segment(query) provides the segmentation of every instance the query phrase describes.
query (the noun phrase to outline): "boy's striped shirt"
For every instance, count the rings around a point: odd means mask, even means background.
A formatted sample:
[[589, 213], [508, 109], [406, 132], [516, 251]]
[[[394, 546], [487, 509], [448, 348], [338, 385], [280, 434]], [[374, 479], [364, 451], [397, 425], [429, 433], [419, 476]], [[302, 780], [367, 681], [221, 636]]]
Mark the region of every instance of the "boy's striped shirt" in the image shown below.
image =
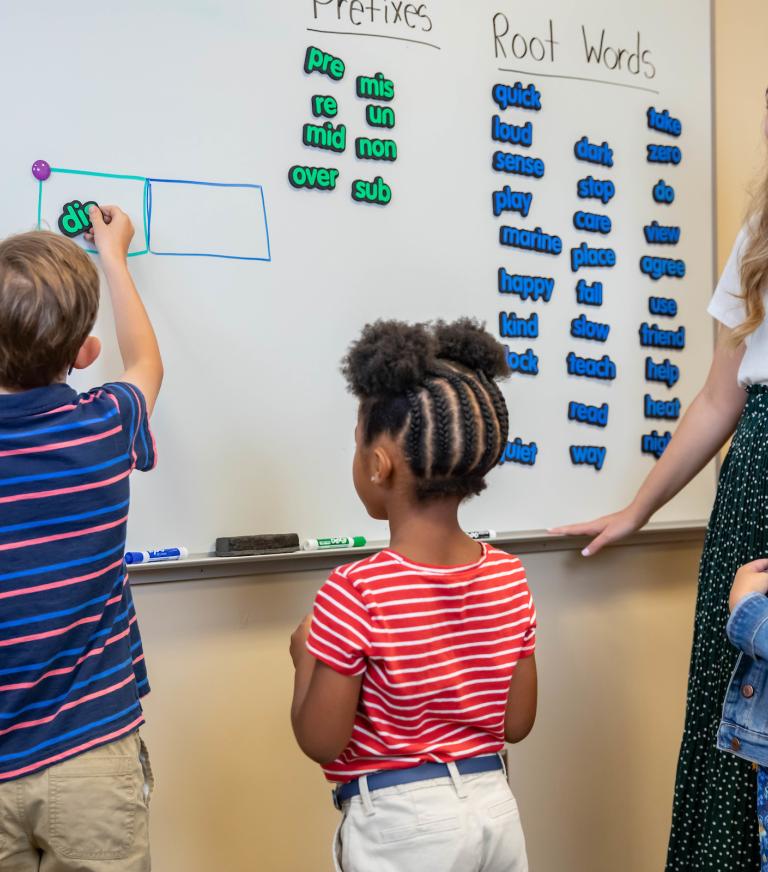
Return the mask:
[[328, 780], [341, 782], [378, 770], [410, 767], [426, 761], [444, 761], [500, 751], [504, 744], [504, 717], [510, 682], [518, 661], [534, 653], [536, 617], [533, 601], [520, 560], [485, 544], [478, 562], [461, 567], [442, 568], [413, 563], [390, 549], [335, 570], [316, 596], [307, 648], [317, 659], [344, 675], [363, 675], [360, 700], [349, 745], [337, 760], [323, 768]]
[[155, 466], [155, 450], [143, 396], [135, 386], [116, 382], [80, 395], [63, 383], [0, 397], [0, 781], [21, 777], [127, 734], [143, 722], [140, 697], [149, 691], [140, 636], [123, 559], [129, 501], [129, 475], [134, 468], [145, 470]]

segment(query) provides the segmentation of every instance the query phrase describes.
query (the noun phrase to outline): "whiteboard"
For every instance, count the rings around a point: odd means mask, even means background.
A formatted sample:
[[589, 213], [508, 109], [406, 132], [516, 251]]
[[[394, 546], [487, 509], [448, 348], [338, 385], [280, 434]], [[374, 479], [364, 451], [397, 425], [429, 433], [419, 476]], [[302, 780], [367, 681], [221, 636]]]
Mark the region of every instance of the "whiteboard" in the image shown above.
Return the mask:
[[[645, 418], [643, 396], [689, 404], [704, 377], [711, 355], [712, 326], [705, 310], [712, 287], [712, 184], [709, 4], [701, 0], [614, 2], [425, 2], [305, 0], [277, 4], [254, 0], [136, 0], [128, 5], [40, 3], [4, 4], [0, 16], [0, 65], [5, 83], [0, 233], [54, 224], [63, 203], [79, 198], [123, 203], [137, 227], [130, 265], [159, 336], [167, 374], [153, 420], [160, 458], [156, 472], [134, 476], [129, 542], [134, 548], [183, 544], [195, 552], [208, 552], [216, 536], [269, 532], [386, 537], [386, 526], [367, 518], [350, 481], [355, 408], [337, 368], [344, 351], [364, 323], [380, 316], [416, 320], [476, 315], [498, 336], [501, 313], [527, 319], [538, 314], [538, 337], [502, 338], [512, 354], [535, 353], [539, 375], [515, 373], [503, 387], [511, 417], [510, 440], [537, 447], [534, 465], [520, 447], [489, 478], [489, 490], [461, 510], [466, 527], [516, 531], [536, 529], [616, 509], [628, 500], [656, 460], [641, 450], [643, 433], [674, 431], [675, 421]], [[686, 522], [708, 515], [715, 475], [709, 469], [658, 515], [660, 520]], [[120, 373], [106, 292], [96, 331], [106, 346], [100, 362], [72, 382], [83, 389]], [[549, 302], [498, 292], [499, 270], [554, 279]], [[541, 231], [562, 241], [560, 256], [501, 245], [501, 227]], [[288, 179], [292, 165], [338, 169], [335, 190], [295, 188]], [[538, 157], [546, 167], [542, 178], [493, 170], [496, 151]], [[675, 332], [685, 326], [685, 349], [642, 348], [638, 334], [642, 322]], [[347, 128], [343, 153], [304, 145], [304, 124]], [[541, 108], [500, 108], [493, 86], [518, 84], [540, 95]], [[569, 354], [615, 363], [613, 381], [567, 374]], [[492, 193], [505, 187], [532, 195], [529, 214], [493, 213]], [[571, 268], [571, 250], [583, 244], [615, 251], [616, 266]], [[382, 178], [392, 196], [385, 206], [353, 200], [353, 181]], [[685, 276], [651, 280], [639, 267], [646, 255], [685, 263]], [[355, 156], [357, 137], [394, 141], [397, 160], [373, 160]], [[380, 74], [393, 83], [393, 100], [358, 97], [357, 78]], [[642, 228], [653, 220], [681, 229], [678, 245], [647, 245]], [[680, 380], [673, 386], [645, 381], [645, 357], [676, 365]], [[530, 129], [531, 145], [493, 141], [492, 118]], [[612, 168], [577, 159], [573, 147], [580, 139], [612, 149]], [[590, 176], [615, 183], [611, 201], [579, 198], [576, 183]], [[571, 336], [571, 322], [580, 316], [611, 327], [605, 343]], [[606, 427], [567, 419], [570, 402], [610, 410]], [[682, 121], [681, 136], [649, 128], [649, 106]], [[575, 229], [577, 211], [610, 217], [610, 234]], [[602, 468], [572, 462], [571, 446], [605, 447]], [[304, 72], [310, 45], [344, 62], [344, 76], [334, 80], [330, 58]], [[575, 285], [603, 282], [603, 306], [579, 305]], [[393, 108], [395, 128], [372, 127], [367, 121], [368, 104]], [[680, 148], [679, 164], [648, 163], [648, 144]], [[333, 96], [339, 109], [333, 120], [312, 115], [312, 96]], [[650, 315], [649, 296], [676, 300], [676, 317]], [[655, 203], [651, 192], [661, 178], [676, 192], [673, 204]], [[29, 170], [34, 160], [45, 159], [57, 171], [40, 184]]]

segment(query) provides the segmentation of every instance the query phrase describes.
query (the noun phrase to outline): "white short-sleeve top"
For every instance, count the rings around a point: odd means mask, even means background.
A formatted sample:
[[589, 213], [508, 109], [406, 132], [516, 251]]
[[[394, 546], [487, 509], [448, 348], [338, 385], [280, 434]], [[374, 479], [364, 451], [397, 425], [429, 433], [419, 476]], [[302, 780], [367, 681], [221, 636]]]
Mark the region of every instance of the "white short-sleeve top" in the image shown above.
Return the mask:
[[[732, 329], [737, 327], [745, 320], [746, 314], [741, 294], [740, 267], [742, 252], [747, 240], [747, 230], [745, 226], [739, 233], [708, 307], [708, 312], [721, 323]], [[738, 373], [739, 384], [745, 387], [751, 384], [768, 384], [768, 315], [759, 327], [745, 339], [746, 351]]]

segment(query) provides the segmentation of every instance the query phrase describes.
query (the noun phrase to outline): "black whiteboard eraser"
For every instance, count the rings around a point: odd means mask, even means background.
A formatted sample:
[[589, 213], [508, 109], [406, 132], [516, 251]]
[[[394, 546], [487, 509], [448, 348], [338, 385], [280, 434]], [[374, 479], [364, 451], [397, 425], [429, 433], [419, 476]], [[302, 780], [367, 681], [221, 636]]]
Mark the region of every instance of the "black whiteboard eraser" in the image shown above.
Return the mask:
[[299, 536], [295, 533], [288, 534], [267, 534], [246, 536], [220, 537], [216, 538], [216, 557], [231, 557], [268, 554], [288, 553], [300, 550]]

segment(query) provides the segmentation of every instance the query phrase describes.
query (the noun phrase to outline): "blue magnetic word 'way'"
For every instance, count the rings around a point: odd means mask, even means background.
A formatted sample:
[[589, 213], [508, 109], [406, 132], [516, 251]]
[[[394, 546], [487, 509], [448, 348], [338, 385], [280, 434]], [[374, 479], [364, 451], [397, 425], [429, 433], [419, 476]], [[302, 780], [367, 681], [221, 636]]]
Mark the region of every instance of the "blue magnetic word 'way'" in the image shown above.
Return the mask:
[[604, 464], [607, 451], [606, 446], [582, 445], [570, 445], [569, 451], [572, 464], [577, 465], [588, 465], [594, 467], [597, 471], [601, 470]]

